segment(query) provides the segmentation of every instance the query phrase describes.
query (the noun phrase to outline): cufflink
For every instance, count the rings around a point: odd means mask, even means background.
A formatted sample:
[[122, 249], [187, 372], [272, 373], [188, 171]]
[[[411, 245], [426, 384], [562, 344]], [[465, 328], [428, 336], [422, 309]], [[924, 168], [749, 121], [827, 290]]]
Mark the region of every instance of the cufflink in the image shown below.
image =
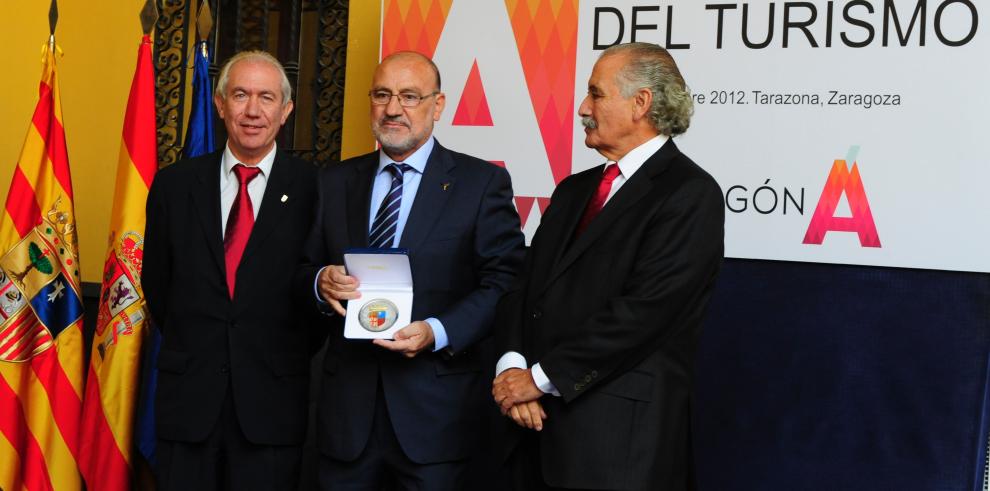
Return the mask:
[[283, 194], [281, 198], [281, 202], [283, 203], [287, 202], [288, 198], [288, 196], [284, 194]]

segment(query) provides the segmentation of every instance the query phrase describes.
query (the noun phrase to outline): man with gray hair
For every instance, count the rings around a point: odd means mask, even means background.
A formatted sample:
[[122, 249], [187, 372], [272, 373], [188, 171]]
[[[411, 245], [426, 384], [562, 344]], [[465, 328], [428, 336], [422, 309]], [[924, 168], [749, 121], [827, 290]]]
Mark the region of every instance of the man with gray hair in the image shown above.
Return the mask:
[[155, 409], [158, 444], [156, 475], [159, 490], [295, 489], [298, 483], [302, 443], [306, 434], [309, 360], [314, 343], [309, 329], [315, 325], [306, 313], [318, 314], [315, 309], [307, 310], [296, 303], [289, 287], [314, 215], [316, 168], [276, 148], [276, 136], [292, 110], [291, 87], [280, 62], [267, 53], [256, 51], [235, 54], [222, 69], [213, 100], [228, 132], [224, 150], [178, 162], [157, 172], [148, 195], [143, 284], [153, 323], [162, 331], [163, 341], [157, 364], [159, 370]]
[[492, 393], [502, 412], [514, 422], [502, 447], [514, 489], [548, 488], [678, 490], [693, 489], [689, 423], [693, 361], [702, 318], [722, 260], [724, 211], [720, 188], [712, 177], [678, 150], [671, 138], [687, 130], [692, 112], [691, 96], [669, 52], [653, 44], [633, 43], [615, 46], [604, 51], [592, 70], [587, 95], [579, 109], [586, 135], [586, 145], [597, 150], [608, 162], [567, 178], [558, 185], [536, 233], [518, 282], [500, 302], [496, 324], [497, 345], [501, 354]]

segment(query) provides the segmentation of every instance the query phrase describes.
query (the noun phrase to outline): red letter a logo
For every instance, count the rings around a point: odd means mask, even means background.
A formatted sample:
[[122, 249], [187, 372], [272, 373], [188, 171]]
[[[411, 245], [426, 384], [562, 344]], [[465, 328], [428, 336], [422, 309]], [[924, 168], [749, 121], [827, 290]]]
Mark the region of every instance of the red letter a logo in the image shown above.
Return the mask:
[[[854, 162], [850, 173], [845, 160], [835, 160], [823, 191], [804, 238], [803, 244], [822, 244], [826, 233], [830, 231], [856, 232], [862, 247], [881, 247], [876, 227], [857, 166]], [[843, 191], [845, 193], [851, 213], [851, 217], [835, 217], [834, 214]]]

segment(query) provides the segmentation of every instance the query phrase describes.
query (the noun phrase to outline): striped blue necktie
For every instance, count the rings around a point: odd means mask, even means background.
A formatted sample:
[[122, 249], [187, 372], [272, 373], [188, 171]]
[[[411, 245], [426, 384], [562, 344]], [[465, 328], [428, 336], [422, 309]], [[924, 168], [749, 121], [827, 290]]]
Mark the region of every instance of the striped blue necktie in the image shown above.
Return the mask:
[[403, 181], [403, 173], [414, 169], [405, 163], [391, 163], [384, 168], [392, 174], [391, 186], [374, 219], [369, 235], [369, 246], [373, 248], [385, 248], [392, 247], [397, 227], [402, 195]]

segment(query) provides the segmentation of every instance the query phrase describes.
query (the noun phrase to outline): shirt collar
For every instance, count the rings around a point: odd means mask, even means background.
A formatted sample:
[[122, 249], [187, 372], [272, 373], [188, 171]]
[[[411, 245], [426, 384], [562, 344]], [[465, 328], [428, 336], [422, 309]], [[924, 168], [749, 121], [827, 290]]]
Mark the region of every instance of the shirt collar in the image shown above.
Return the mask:
[[[431, 135], [427, 141], [403, 162], [411, 167], [421, 174], [424, 173], [429, 157], [435, 145], [435, 139]], [[381, 173], [387, 165], [395, 161], [379, 149], [379, 163], [377, 173]]]
[[619, 170], [624, 178], [628, 179], [654, 154], [669, 140], [668, 136], [660, 134], [643, 143], [629, 152], [618, 161]]
[[[262, 159], [256, 166], [261, 170], [261, 174], [267, 179], [271, 172], [273, 165], [277, 148], [277, 144], [273, 144], [273, 148]], [[228, 144], [225, 149], [222, 159], [222, 168], [225, 176], [230, 176], [235, 165], [241, 163], [233, 154]]]

